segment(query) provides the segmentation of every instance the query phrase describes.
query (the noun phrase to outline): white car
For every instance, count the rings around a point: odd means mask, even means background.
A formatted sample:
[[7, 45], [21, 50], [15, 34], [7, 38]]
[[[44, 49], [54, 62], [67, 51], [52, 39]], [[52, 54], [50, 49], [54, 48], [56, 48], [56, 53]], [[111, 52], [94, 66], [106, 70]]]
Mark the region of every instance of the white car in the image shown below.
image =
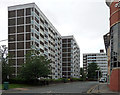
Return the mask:
[[106, 79], [105, 78], [100, 78], [99, 82], [104, 82], [102, 83], [106, 82]]

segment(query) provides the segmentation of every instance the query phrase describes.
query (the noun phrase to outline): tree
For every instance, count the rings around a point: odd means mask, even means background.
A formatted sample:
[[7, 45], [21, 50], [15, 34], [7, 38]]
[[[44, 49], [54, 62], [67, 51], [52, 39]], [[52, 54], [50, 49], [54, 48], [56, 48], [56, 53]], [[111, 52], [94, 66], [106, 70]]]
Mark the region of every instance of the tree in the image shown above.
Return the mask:
[[33, 50], [26, 55], [26, 60], [25, 64], [22, 68], [21, 70], [20, 77], [25, 79], [26, 80], [36, 80], [41, 77], [48, 77], [48, 76], [50, 72], [49, 66], [50, 62], [50, 60], [49, 60], [43, 56], [39, 54], [41, 53], [37, 50]]
[[83, 80], [85, 80], [86, 76], [84, 72], [84, 69], [82, 68], [80, 68], [80, 75]]
[[12, 68], [10, 65], [9, 63], [8, 65], [8, 59], [9, 55], [8, 57], [8, 51], [6, 45], [2, 45], [0, 48], [1, 54], [1, 59], [2, 67], [1, 65], [2, 69], [2, 80], [5, 81], [9, 79], [9, 76], [13, 75], [12, 74], [13, 69]]
[[[96, 63], [89, 63], [88, 68], [88, 72], [87, 76], [90, 80], [90, 78], [93, 79], [97, 79], [98, 75], [98, 74], [97, 70], [101, 70], [100, 69]], [[100, 71], [100, 75], [101, 77], [101, 73]]]

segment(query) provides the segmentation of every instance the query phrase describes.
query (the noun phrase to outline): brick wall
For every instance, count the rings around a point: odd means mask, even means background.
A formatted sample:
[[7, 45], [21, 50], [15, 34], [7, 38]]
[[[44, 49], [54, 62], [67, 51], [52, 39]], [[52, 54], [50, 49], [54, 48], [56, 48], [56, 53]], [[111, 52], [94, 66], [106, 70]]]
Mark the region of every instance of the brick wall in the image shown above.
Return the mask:
[[110, 81], [110, 86], [109, 84], [110, 90], [115, 91], [120, 91], [120, 68], [116, 68], [114, 69], [113, 69], [111, 74]]

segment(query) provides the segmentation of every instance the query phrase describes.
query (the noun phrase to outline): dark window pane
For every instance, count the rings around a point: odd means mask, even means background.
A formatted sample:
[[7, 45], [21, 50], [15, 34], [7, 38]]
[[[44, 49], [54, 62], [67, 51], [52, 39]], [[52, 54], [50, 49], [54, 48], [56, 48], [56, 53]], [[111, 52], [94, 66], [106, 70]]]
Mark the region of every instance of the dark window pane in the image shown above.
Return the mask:
[[17, 59], [17, 65], [23, 65], [24, 63], [24, 59]]
[[9, 43], [8, 46], [9, 51], [10, 50], [15, 49], [15, 43]]
[[26, 42], [26, 48], [29, 49], [31, 47], [30, 42]]
[[26, 17], [26, 24], [32, 23], [31, 22], [31, 17]]
[[17, 16], [16, 15], [15, 10], [11, 11], [8, 11], [8, 18], [13, 17]]
[[15, 51], [9, 51], [10, 58], [11, 57], [15, 57]]
[[39, 24], [39, 20], [35, 17], [35, 21]]
[[26, 36], [26, 40], [30, 40], [30, 33], [27, 33]]
[[35, 9], [35, 13], [39, 16], [39, 12]]
[[31, 26], [30, 25], [26, 25], [26, 32], [31, 32]]
[[18, 43], [17, 44], [17, 49], [24, 49], [24, 42], [20, 42]]
[[24, 9], [19, 9], [21, 10], [17, 10], [17, 16], [24, 16]]
[[15, 17], [14, 19], [9, 19], [8, 22], [9, 27], [11, 25], [15, 25], [16, 23]]
[[36, 33], [35, 36], [38, 40], [39, 38], [39, 37]]
[[15, 41], [15, 35], [9, 35], [8, 37], [8, 41]]
[[17, 34], [17, 41], [24, 41], [24, 34]]
[[16, 27], [8, 27], [8, 34], [13, 33], [17, 32], [16, 31]]
[[17, 57], [24, 57], [24, 51], [23, 50], [21, 51], [17, 51]]
[[24, 17], [20, 17], [22, 18], [17, 18], [17, 25], [24, 24]]
[[35, 24], [35, 28], [38, 32], [39, 30], [39, 29]]
[[24, 32], [24, 26], [18, 26], [17, 29], [17, 33]]
[[31, 15], [31, 8], [27, 8], [26, 11], [26, 15]]

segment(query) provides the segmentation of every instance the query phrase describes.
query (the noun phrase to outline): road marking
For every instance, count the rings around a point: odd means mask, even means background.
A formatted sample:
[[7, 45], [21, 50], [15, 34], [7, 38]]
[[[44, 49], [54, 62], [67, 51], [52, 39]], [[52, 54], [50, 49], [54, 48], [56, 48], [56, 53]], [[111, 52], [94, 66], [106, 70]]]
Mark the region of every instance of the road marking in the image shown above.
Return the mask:
[[98, 84], [90, 88], [87, 92], [88, 93], [89, 93], [93, 90], [98, 86]]

